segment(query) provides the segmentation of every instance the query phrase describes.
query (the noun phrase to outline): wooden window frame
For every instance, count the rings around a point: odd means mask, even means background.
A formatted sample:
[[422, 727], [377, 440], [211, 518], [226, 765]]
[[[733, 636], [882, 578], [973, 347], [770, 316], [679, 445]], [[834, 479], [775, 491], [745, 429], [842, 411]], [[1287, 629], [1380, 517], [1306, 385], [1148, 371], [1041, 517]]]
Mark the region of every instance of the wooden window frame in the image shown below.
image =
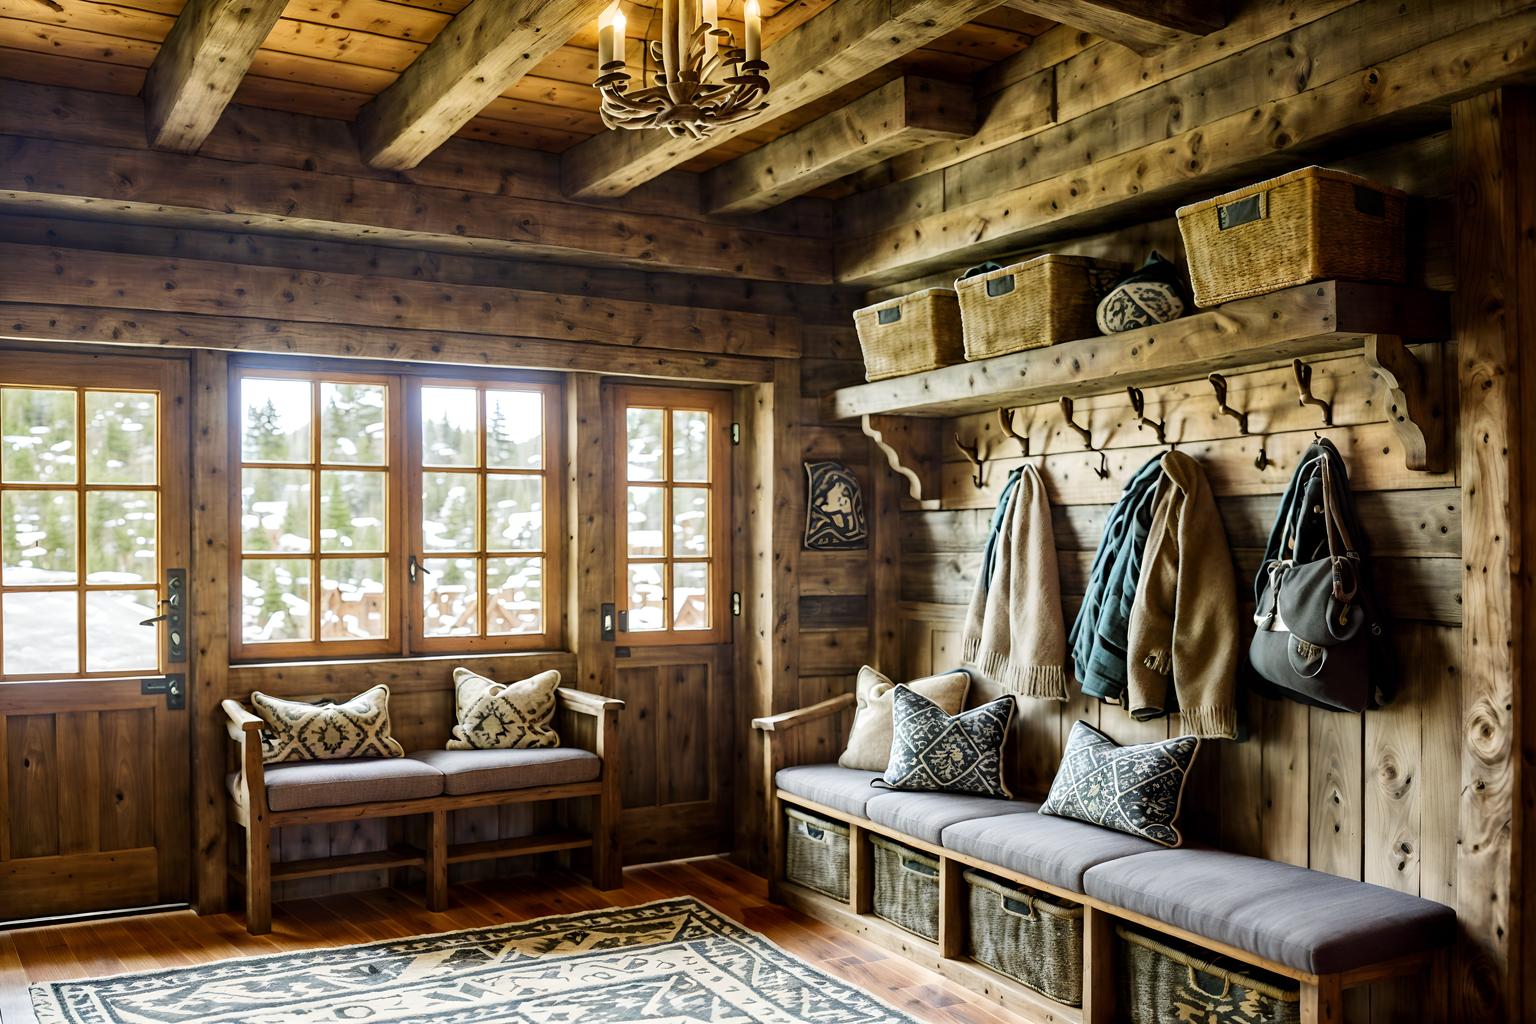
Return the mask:
[[[167, 465], [167, 454], [175, 444], [184, 443], [184, 428], [175, 417], [182, 412], [187, 386], [187, 367], [182, 361], [0, 349], [6, 360], [0, 383], [8, 387], [75, 392], [76, 438], [76, 475], [72, 484], [7, 484], [3, 490], [73, 491], [75, 495], [75, 528], [76, 580], [73, 584], [22, 586], [0, 584], [0, 644], [4, 644], [3, 599], [8, 593], [73, 591], [77, 594], [76, 619], [77, 671], [57, 673], [6, 673], [0, 654], [0, 681], [7, 683], [115, 679], [157, 675], [166, 670], [166, 649], [163, 624], [156, 627], [155, 666], [136, 669], [88, 670], [87, 595], [95, 591], [154, 591], [157, 609], [164, 598], [166, 570], [183, 554], [188, 523], [186, 504], [190, 491], [188, 466]], [[87, 482], [85, 395], [89, 392], [126, 393], [156, 392], [156, 478], [154, 484], [92, 484]], [[87, 581], [88, 496], [92, 491], [155, 492], [156, 559], [155, 578], [143, 584], [92, 584]], [[68, 374], [70, 383], [61, 382], [60, 372]]]
[[[231, 623], [231, 660], [262, 661], [304, 658], [339, 658], [400, 654], [407, 648], [401, 613], [405, 578], [403, 516], [397, 513], [400, 479], [405, 471], [403, 417], [395, 412], [403, 407], [403, 382], [398, 374], [361, 372], [350, 369], [276, 367], [254, 363], [233, 367], [230, 400], [230, 464], [233, 468], [229, 527], [231, 566], [229, 596]], [[310, 639], [271, 642], [247, 641], [244, 637], [242, 568], [249, 555], [243, 549], [241, 489], [246, 466], [311, 472], [309, 520], [311, 543], [308, 553], [276, 552], [255, 555], [254, 560], [310, 562]], [[321, 462], [320, 383], [354, 383], [385, 387], [386, 464], [381, 468], [385, 475], [385, 550], [381, 552], [325, 552], [321, 550], [320, 522], [322, 498], [321, 475], [327, 471], [379, 472], [380, 466]], [[303, 463], [244, 462], [243, 456], [243, 417], [242, 384], [246, 379], [301, 380], [311, 384], [310, 461]], [[385, 562], [385, 635], [363, 640], [321, 640], [320, 633], [322, 562], [342, 558], [383, 558]]]
[[[565, 519], [566, 455], [564, 423], [564, 385], [558, 377], [541, 374], [493, 375], [449, 375], [411, 374], [408, 380], [406, 417], [413, 435], [410, 443], [406, 507], [411, 515], [406, 552], [418, 562], [431, 559], [474, 557], [479, 561], [477, 606], [479, 610], [481, 635], [426, 637], [424, 623], [425, 580], [420, 576], [408, 585], [410, 647], [413, 652], [426, 654], [485, 653], [563, 648], [565, 628]], [[485, 391], [539, 391], [544, 405], [542, 468], [538, 471], [495, 469], [486, 465]], [[477, 391], [477, 456], [475, 467], [424, 466], [420, 393], [423, 387], [472, 388]], [[535, 634], [487, 635], [486, 563], [489, 559], [507, 557], [542, 557], [543, 632]], [[422, 531], [422, 497], [424, 474], [430, 472], [473, 474], [477, 477], [477, 551], [465, 553], [426, 551]], [[543, 482], [543, 551], [512, 552], [490, 549], [486, 528], [486, 481], [495, 476], [539, 476]]]
[[[636, 647], [713, 645], [729, 642], [734, 634], [730, 602], [732, 575], [730, 540], [732, 468], [730, 432], [734, 411], [734, 394], [725, 390], [671, 386], [617, 384], [610, 386], [609, 397], [613, 438], [613, 498], [616, 610], [628, 619], [628, 568], [633, 563], [663, 564], [663, 630], [621, 631], [619, 643]], [[658, 481], [633, 481], [638, 486], [664, 486], [667, 496], [664, 505], [663, 556], [631, 559], [628, 553], [627, 495], [627, 408], [663, 408], [663, 449], [667, 472]], [[672, 413], [676, 411], [705, 411], [714, 418], [709, 450], [710, 476], [708, 483], [674, 481], [672, 469]], [[705, 558], [674, 557], [671, 491], [677, 487], [710, 489], [710, 554]], [[709, 564], [711, 626], [706, 630], [677, 630], [672, 627], [672, 597], [671, 566], [679, 562], [694, 563], [703, 561]]]
[[[566, 556], [565, 492], [567, 485], [563, 378], [553, 373], [459, 369], [440, 374], [411, 371], [389, 364], [360, 362], [343, 366], [323, 358], [284, 359], [251, 355], [231, 364], [229, 453], [231, 466], [230, 553], [231, 579], [240, 580], [242, 559], [241, 498], [243, 413], [240, 381], [252, 378], [387, 384], [386, 427], [389, 439], [386, 494], [387, 638], [373, 640], [245, 642], [240, 586], [230, 588], [231, 661], [246, 664], [379, 657], [437, 656], [563, 649], [566, 632], [565, 570]], [[424, 386], [537, 391], [543, 396], [544, 466], [543, 582], [544, 631], [538, 634], [434, 637], [422, 636], [421, 584], [410, 579], [411, 559], [436, 558], [440, 553], [424, 551], [421, 536], [422, 459], [420, 388]], [[481, 500], [476, 522], [482, 548], [479, 559], [502, 557], [500, 552], [485, 553], [484, 478], [495, 473], [484, 466], [485, 424], [478, 421]], [[273, 559], [309, 560], [314, 574], [321, 559], [341, 556], [320, 552], [318, 530], [313, 526], [315, 550], [303, 555], [272, 553]], [[311, 454], [318, 457], [320, 441], [319, 421], [312, 410]], [[312, 619], [318, 631], [319, 575], [312, 582]], [[310, 462], [310, 470], [371, 468]], [[312, 483], [311, 522], [319, 515], [319, 492]], [[281, 468], [307, 468], [297, 464], [253, 463]], [[512, 475], [529, 475], [530, 471], [507, 471]], [[375, 553], [361, 553], [355, 557], [380, 557]]]

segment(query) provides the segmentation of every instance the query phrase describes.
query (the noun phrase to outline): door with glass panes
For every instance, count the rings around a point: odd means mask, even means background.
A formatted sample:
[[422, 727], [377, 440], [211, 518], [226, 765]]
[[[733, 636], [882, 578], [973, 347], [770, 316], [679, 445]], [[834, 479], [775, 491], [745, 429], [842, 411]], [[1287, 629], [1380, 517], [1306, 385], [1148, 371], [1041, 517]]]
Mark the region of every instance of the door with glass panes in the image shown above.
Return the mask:
[[53, 354], [0, 351], [0, 794], [0, 921], [186, 902], [189, 885], [186, 579], [188, 540], [187, 363], [177, 359]]
[[731, 640], [733, 628], [730, 540], [732, 393], [712, 389], [612, 384], [608, 390], [614, 437], [614, 485], [616, 632], [614, 695], [626, 701], [621, 826], [627, 861], [635, 862], [715, 852], [729, 845], [731, 832], [732, 746]]

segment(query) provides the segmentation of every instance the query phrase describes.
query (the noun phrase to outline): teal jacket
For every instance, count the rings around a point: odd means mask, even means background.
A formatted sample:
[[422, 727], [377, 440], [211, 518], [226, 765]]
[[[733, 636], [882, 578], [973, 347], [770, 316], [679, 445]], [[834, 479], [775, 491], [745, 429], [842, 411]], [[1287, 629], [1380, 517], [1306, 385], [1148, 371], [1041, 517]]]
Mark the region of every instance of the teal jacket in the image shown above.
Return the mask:
[[1157, 486], [1161, 476], [1161, 452], [1142, 466], [1127, 484], [1120, 499], [1111, 510], [1091, 568], [1085, 596], [1068, 638], [1073, 660], [1074, 673], [1084, 694], [1104, 700], [1121, 701], [1127, 684], [1126, 654], [1128, 626], [1140, 574], [1142, 553], [1146, 543]]

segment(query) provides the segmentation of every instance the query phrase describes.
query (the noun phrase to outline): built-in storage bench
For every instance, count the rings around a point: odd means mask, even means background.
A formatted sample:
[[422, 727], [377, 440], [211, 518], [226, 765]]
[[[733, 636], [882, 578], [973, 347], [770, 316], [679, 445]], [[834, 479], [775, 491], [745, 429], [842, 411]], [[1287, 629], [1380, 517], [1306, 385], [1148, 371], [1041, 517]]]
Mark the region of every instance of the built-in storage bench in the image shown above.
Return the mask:
[[[1103, 1024], [1128, 1020], [1125, 933], [1166, 940], [1244, 965], [1294, 988], [1298, 1020], [1310, 1024], [1342, 1020], [1342, 993], [1347, 988], [1395, 976], [1445, 970], [1442, 949], [1454, 935], [1455, 913], [1441, 904], [1306, 868], [1208, 849], [1167, 849], [1135, 837], [1064, 818], [1039, 815], [1030, 801], [882, 790], [869, 785], [876, 775], [827, 764], [802, 765], [797, 727], [852, 711], [854, 696], [845, 695], [806, 708], [753, 721], [764, 736], [767, 777], [776, 781], [770, 808], [770, 892], [776, 900], [913, 958], [1033, 1021]], [[785, 861], [785, 816], [846, 835], [846, 900], [796, 882]], [[926, 919], [926, 896], [903, 915], [875, 905], [878, 876], [892, 870], [891, 850], [911, 850], [913, 863], [936, 874], [937, 928], [903, 927], [888, 919]], [[987, 926], [971, 907], [978, 898], [1000, 903], [986, 911], [1042, 916], [1028, 934], [998, 919], [993, 935], [1040, 943], [1036, 975], [1022, 971], [1018, 951], [979, 948], [970, 929]], [[844, 891], [834, 872], [842, 864], [818, 864], [825, 890]], [[923, 871], [912, 876], [910, 888], [921, 895]]]

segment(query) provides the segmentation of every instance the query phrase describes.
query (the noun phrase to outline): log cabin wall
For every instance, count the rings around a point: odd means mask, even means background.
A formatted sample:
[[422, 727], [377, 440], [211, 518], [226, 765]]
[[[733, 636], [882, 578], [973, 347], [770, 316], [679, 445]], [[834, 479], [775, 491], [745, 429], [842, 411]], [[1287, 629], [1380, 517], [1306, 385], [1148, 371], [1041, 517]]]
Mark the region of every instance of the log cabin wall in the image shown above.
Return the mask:
[[[847, 314], [866, 301], [949, 280], [969, 262], [1044, 249], [1138, 259], [1151, 247], [1181, 257], [1171, 210], [1180, 203], [1314, 161], [1352, 168], [1413, 192], [1413, 281], [1458, 295], [1457, 339], [1420, 352], [1440, 362], [1451, 448], [1445, 473], [1408, 473], [1360, 358], [1319, 360], [1314, 384], [1337, 405], [1333, 437], [1348, 459], [1408, 671], [1398, 703], [1360, 719], [1256, 700], [1246, 708], [1249, 742], [1210, 744], [1197, 783], [1200, 839], [1454, 902], [1464, 924], [1456, 970], [1428, 1004], [1453, 1020], [1521, 1019], [1509, 983], [1536, 955], [1518, 899], [1530, 831], [1531, 702], [1520, 699], [1533, 611], [1519, 560], [1522, 386], [1529, 395], [1530, 277], [1530, 168], [1530, 103], [1503, 105], [1496, 89], [1536, 74], [1536, 12], [1523, 0], [1270, 0], [1233, 3], [1227, 28], [1144, 55], [1070, 27], [1051, 28], [1020, 54], [976, 74], [980, 130], [891, 158], [806, 199], [743, 218], [710, 218], [698, 176], [668, 173], [611, 202], [568, 199], [554, 155], [455, 139], [407, 173], [366, 167], [340, 121], [231, 106], [193, 157], [148, 149], [140, 100], [53, 86], [0, 83], [0, 327], [19, 342], [144, 347], [192, 363], [194, 470], [194, 792], [200, 906], [222, 906], [225, 744], [215, 705], [258, 685], [293, 697], [361, 686], [323, 666], [229, 666], [227, 618], [216, 610], [228, 581], [228, 364], [241, 353], [299, 354], [470, 366], [540, 367], [565, 373], [571, 460], [567, 549], [573, 567], [612, 559], [612, 538], [579, 510], [607, 505], [599, 375], [625, 374], [735, 386], [744, 432], [736, 482], [736, 577], [745, 600], [724, 704], [706, 709], [731, 813], [708, 818], [702, 842], [759, 862], [765, 778], [747, 720], [851, 689], [859, 663], [906, 675], [951, 664], [985, 515], [1016, 452], [984, 415], [951, 424], [989, 453], [988, 489], [974, 490], [958, 455], [946, 456], [940, 511], [903, 507], [903, 486], [849, 421], [831, 421], [819, 396], [862, 373]], [[1242, 579], [1249, 578], [1279, 492], [1318, 419], [1296, 405], [1287, 369], [1270, 365], [1231, 375], [1233, 405], [1252, 409], [1272, 466], [1253, 468], [1257, 439], [1236, 439], [1202, 381], [1148, 389], [1148, 407], [1211, 470]], [[1070, 614], [1107, 506], [1150, 450], [1120, 398], [1078, 404], [1111, 450], [1111, 480], [1100, 482], [1052, 406], [1022, 409], [1019, 424], [1044, 451]], [[824, 457], [862, 468], [873, 536], [867, 553], [802, 552], [804, 460]], [[1063, 707], [1030, 707], [1021, 726], [1020, 785], [1044, 788], [1070, 721], [1085, 716], [1122, 740], [1168, 733], [1178, 722], [1135, 724], [1077, 700]], [[444, 663], [380, 661], [364, 670], [400, 692], [400, 729], [424, 742], [448, 707]], [[583, 687], [611, 693], [620, 669], [589, 615], [570, 614], [564, 650], [516, 657], [518, 668], [559, 667]], [[390, 837], [368, 825], [279, 837], [280, 857], [372, 848]], [[635, 811], [654, 787], [665, 708], [642, 706], [628, 728], [653, 759], [629, 785]], [[1351, 1020], [1418, 1019], [1403, 991], [1380, 985], [1352, 1006]], [[697, 831], [628, 838], [642, 854], [702, 851]], [[464, 818], [462, 836], [480, 838], [529, 824], [514, 813]], [[569, 605], [589, 611], [601, 588], [573, 568]], [[842, 738], [829, 726], [816, 741], [831, 757]], [[289, 895], [337, 884], [311, 879]]]

